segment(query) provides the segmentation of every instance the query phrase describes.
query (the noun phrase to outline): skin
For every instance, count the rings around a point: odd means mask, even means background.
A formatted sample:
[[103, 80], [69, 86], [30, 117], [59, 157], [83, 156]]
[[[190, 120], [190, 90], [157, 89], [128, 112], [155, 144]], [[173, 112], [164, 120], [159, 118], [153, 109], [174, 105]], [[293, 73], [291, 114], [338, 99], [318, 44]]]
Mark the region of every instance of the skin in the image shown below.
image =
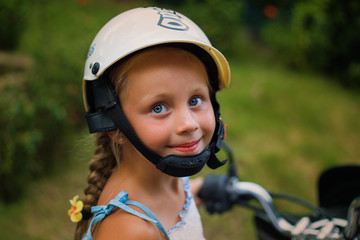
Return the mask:
[[[191, 155], [198, 154], [206, 148], [210, 141], [215, 128], [215, 122], [213, 110], [210, 99], [206, 69], [195, 56], [176, 49], [164, 48], [155, 50], [150, 55], [140, 58], [130, 70], [128, 76], [129, 82], [119, 95], [125, 113], [136, 133], [146, 146], [160, 155], [165, 156], [170, 154], [183, 155]], [[159, 219], [167, 231], [173, 226], [180, 221], [179, 214], [182, 210], [186, 197], [181, 179], [164, 174], [140, 154], [128, 140], [122, 144], [122, 156], [119, 167], [114, 170], [101, 194], [98, 204], [105, 205], [121, 191], [125, 190], [129, 193], [130, 199], [140, 202], [149, 208]], [[93, 236], [97, 239], [138, 239], [165, 239], [163, 235], [155, 225], [118, 209], [96, 226]], [[197, 192], [202, 184], [202, 179], [198, 179], [193, 182], [193, 191]], [[133, 206], [135, 210], [142, 211]]]

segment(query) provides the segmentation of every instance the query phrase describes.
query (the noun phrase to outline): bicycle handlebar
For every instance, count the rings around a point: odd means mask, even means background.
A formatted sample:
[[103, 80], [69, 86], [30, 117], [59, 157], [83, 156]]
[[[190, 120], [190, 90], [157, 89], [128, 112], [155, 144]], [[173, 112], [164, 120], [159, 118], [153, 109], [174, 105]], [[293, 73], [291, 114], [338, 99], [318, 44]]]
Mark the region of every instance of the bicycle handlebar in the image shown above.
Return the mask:
[[[209, 213], [222, 213], [231, 209], [233, 205], [241, 205], [252, 208], [248, 203], [250, 199], [256, 199], [260, 204], [265, 215], [275, 229], [284, 236], [290, 239], [302, 239], [306, 240], [311, 239], [360, 240], [359, 230], [360, 210], [360, 197], [354, 199], [348, 210], [348, 215], [347, 219], [336, 218], [332, 218], [328, 216], [319, 208], [308, 203], [303, 200], [297, 198], [297, 202], [318, 211], [320, 216], [316, 216], [315, 221], [308, 216], [304, 216], [295, 222], [289, 222], [276, 208], [273, 202], [273, 195], [261, 186], [255, 183], [241, 181], [237, 178], [234, 166], [230, 166], [229, 175], [224, 175], [218, 176], [214, 175], [210, 175], [205, 178], [203, 186], [198, 194], [205, 204], [206, 208]], [[232, 156], [230, 152], [230, 164], [233, 164]], [[288, 199], [295, 201], [295, 197], [284, 195], [290, 197]], [[230, 151], [232, 150], [226, 145], [225, 151]]]
[[[272, 197], [269, 192], [256, 183], [239, 181], [235, 178], [230, 179], [232, 187], [227, 190], [231, 193], [229, 194], [236, 195], [238, 199], [244, 196], [251, 196], [258, 200], [274, 228], [280, 233], [288, 237], [294, 237], [297, 239], [305, 239], [310, 236], [319, 239], [344, 239], [339, 229], [347, 226], [348, 221], [338, 218], [326, 219], [328, 218], [320, 219], [314, 222], [311, 222], [310, 218], [306, 216], [302, 218], [294, 224], [291, 223], [281, 216], [277, 209], [275, 208]], [[347, 236], [346, 239], [352, 239]], [[356, 232], [354, 229], [352, 232]]]
[[360, 202], [360, 198], [355, 200], [349, 210], [349, 215], [350, 221], [338, 218], [330, 218], [324, 217], [313, 222], [312, 223], [310, 217], [305, 216], [293, 224], [284, 218], [276, 208], [273, 202], [273, 198], [270, 193], [258, 184], [250, 182], [241, 182], [235, 177], [209, 175], [204, 182], [204, 187], [200, 191], [199, 196], [204, 202], [209, 213], [222, 213], [230, 209], [234, 204], [242, 205], [250, 199], [255, 199], [260, 203], [265, 214], [275, 229], [280, 233], [287, 237], [297, 239], [357, 239], [358, 229]]
[[251, 196], [255, 198], [259, 201], [268, 217], [271, 222], [276, 229], [281, 233], [288, 235], [288, 232], [292, 230], [292, 225], [279, 215], [273, 203], [273, 200], [270, 194], [264, 188], [257, 184], [250, 182], [241, 182], [236, 179], [233, 176], [230, 180], [230, 185], [228, 189], [230, 195], [235, 195], [237, 198], [243, 196]]

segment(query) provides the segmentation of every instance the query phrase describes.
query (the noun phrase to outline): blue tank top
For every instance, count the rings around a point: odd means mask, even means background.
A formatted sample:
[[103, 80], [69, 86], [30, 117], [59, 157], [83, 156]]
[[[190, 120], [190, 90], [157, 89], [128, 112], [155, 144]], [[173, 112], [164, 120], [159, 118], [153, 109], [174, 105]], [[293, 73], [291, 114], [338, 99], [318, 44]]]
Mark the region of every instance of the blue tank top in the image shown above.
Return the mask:
[[[179, 214], [180, 220], [177, 224], [166, 231], [161, 223], [153, 213], [145, 206], [138, 202], [127, 200], [129, 195], [124, 191], [121, 192], [106, 205], [96, 206], [92, 207], [91, 211], [95, 214], [91, 222], [87, 232], [84, 236], [82, 240], [93, 240], [91, 232], [95, 224], [103, 219], [108, 215], [109, 215], [114, 208], [119, 208], [129, 213], [155, 224], [160, 229], [167, 239], [176, 240], [204, 240], [202, 225], [200, 216], [192, 194], [191, 195], [189, 180], [188, 178], [181, 178], [182, 182], [183, 182], [186, 195], [186, 200], [183, 209]], [[129, 205], [135, 206], [143, 210], [145, 214], [139, 212], [132, 209]]]

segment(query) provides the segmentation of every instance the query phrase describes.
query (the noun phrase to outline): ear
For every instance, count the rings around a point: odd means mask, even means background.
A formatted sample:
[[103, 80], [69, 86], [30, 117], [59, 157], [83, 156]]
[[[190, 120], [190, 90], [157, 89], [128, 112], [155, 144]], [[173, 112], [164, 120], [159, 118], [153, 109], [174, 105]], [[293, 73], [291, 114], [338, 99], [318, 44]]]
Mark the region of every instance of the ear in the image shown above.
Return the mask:
[[115, 130], [114, 130], [107, 133], [110, 138], [115, 142], [121, 145], [125, 143], [126, 142], [126, 138], [122, 132], [121, 133], [119, 129]]

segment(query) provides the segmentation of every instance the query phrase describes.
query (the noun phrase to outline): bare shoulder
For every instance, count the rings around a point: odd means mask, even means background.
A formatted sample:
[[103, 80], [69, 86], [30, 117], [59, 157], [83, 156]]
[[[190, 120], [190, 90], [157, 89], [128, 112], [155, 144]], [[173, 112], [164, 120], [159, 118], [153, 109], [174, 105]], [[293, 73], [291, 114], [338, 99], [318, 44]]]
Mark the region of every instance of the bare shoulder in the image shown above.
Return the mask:
[[118, 210], [108, 216], [100, 223], [98, 225], [93, 236], [95, 236], [94, 239], [99, 240], [117, 240], [121, 239], [132, 240], [161, 240], [166, 239], [162, 233], [155, 224], [142, 219], [138, 217], [128, 213], [122, 210]]

